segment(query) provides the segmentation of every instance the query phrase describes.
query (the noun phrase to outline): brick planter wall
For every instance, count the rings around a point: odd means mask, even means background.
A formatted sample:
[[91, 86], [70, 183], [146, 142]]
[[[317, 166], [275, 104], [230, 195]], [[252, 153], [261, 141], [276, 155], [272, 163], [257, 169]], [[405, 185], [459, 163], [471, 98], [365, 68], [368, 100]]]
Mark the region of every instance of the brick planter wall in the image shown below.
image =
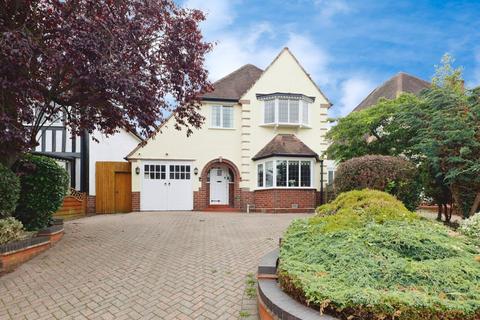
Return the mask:
[[317, 205], [318, 197], [316, 189], [267, 189], [265, 190], [258, 190], [254, 191], [254, 197], [255, 211], [262, 212], [306, 212], [313, 211]]
[[140, 192], [132, 192], [131, 198], [132, 204], [132, 210], [133, 212], [137, 212], [140, 211]]

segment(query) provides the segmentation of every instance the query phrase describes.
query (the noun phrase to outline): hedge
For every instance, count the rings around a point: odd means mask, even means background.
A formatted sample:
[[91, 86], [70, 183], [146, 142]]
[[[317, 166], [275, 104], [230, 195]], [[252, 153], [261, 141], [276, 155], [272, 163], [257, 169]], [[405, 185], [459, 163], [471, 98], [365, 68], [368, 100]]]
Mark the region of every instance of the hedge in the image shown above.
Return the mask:
[[9, 242], [18, 240], [22, 238], [24, 234], [23, 227], [22, 223], [12, 217], [9, 217], [4, 219], [0, 219], [0, 245], [4, 244]]
[[18, 161], [15, 166], [17, 171], [21, 174], [20, 178], [21, 182], [21, 192], [19, 202], [14, 215], [17, 219], [21, 221], [27, 230], [38, 230], [46, 227], [50, 224], [53, 214], [62, 204], [68, 189], [69, 179], [68, 175], [65, 169], [61, 168], [53, 159], [43, 156], [31, 155], [27, 155]]
[[337, 194], [351, 190], [368, 188], [385, 191], [395, 196], [404, 203], [408, 210], [414, 210], [419, 206], [422, 187], [416, 167], [410, 162], [399, 157], [375, 155], [369, 155], [350, 159], [340, 164], [337, 170], [334, 182], [334, 186]]
[[402, 204], [391, 196], [378, 191], [363, 190], [349, 192], [338, 197], [335, 204], [319, 208], [317, 215], [311, 218], [295, 220], [289, 227], [283, 237], [280, 250], [279, 281], [284, 291], [307, 304], [342, 319], [449, 320], [480, 320], [480, 273], [479, 250], [469, 238], [453, 232], [441, 224], [418, 217], [415, 213], [406, 211]]
[[16, 174], [11, 170], [0, 163], [0, 218], [5, 218], [10, 216], [14, 211], [17, 205], [20, 194], [20, 181]]

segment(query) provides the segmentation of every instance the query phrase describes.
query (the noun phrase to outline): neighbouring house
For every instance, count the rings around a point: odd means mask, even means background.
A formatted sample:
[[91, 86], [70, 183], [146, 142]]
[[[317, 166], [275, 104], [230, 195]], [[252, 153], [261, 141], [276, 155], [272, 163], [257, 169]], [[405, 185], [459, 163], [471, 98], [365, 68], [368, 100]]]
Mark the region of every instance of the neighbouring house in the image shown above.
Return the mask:
[[393, 99], [397, 98], [401, 93], [408, 93], [417, 94], [424, 89], [430, 87], [430, 83], [421, 79], [403, 72], [400, 72], [376, 88], [358, 105], [353, 109], [353, 112], [362, 110], [374, 105], [381, 99], [379, 98]]
[[327, 111], [332, 105], [288, 48], [284, 48], [264, 71], [249, 63], [214, 83], [214, 91], [203, 95], [200, 112], [206, 119], [203, 127], [187, 137], [184, 131], [174, 129], [175, 119], [171, 117], [163, 123], [156, 135], [135, 148], [127, 157], [132, 167], [132, 205], [134, 211], [165, 210], [226, 210], [272, 212], [312, 211], [321, 201], [321, 192], [327, 176], [321, 156], [327, 147], [324, 136], [327, 131]]
[[[38, 144], [33, 151], [33, 153], [48, 156], [55, 159], [57, 163], [66, 169], [70, 177], [70, 184], [71, 188], [80, 192], [84, 193], [88, 196], [87, 209], [87, 213], [92, 213], [97, 212], [96, 207], [96, 164], [99, 162], [111, 161], [128, 163], [124, 158], [126, 154], [142, 141], [141, 137], [135, 133], [122, 129], [115, 134], [108, 137], [96, 131], [92, 134], [85, 133], [79, 136], [72, 135], [61, 119], [59, 119], [42, 127], [37, 135]], [[121, 211], [131, 211], [131, 205], [125, 208]], [[97, 141], [93, 141], [93, 136]]]

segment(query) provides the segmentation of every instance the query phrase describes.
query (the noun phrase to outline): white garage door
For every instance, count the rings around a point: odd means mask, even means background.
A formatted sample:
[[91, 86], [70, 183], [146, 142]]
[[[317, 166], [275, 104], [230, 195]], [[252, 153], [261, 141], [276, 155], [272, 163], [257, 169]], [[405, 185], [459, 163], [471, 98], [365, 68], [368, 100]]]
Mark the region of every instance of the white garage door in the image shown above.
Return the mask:
[[157, 210], [193, 210], [192, 170], [192, 166], [190, 162], [176, 162], [154, 161], [146, 161], [142, 163], [142, 184], [141, 199], [140, 203], [142, 211]]

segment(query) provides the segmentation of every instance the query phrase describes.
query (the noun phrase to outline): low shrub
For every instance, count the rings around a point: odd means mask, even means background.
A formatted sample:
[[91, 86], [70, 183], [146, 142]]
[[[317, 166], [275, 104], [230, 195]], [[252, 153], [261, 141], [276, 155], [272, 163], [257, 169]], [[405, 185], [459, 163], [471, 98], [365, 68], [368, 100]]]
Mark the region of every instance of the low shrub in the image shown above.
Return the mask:
[[477, 213], [471, 217], [462, 221], [460, 224], [459, 231], [465, 235], [473, 238], [477, 241], [480, 242], [480, 213]]
[[306, 219], [296, 220], [289, 226], [282, 240], [278, 272], [280, 284], [286, 292], [307, 304], [317, 307], [323, 312], [345, 319], [396, 320], [476, 320], [480, 319], [480, 273], [479, 248], [470, 239], [453, 232], [441, 224], [419, 218], [390, 195], [378, 191], [364, 190], [341, 194], [334, 202], [318, 208], [316, 216]]
[[23, 226], [21, 222], [17, 220], [12, 217], [9, 217], [4, 219], [0, 219], [0, 245], [4, 244], [8, 242], [15, 241], [21, 239], [23, 236]]
[[337, 169], [334, 184], [337, 194], [351, 190], [368, 188], [385, 191], [395, 196], [404, 203], [409, 210], [415, 210], [418, 206], [420, 202], [420, 196], [422, 188], [416, 167], [410, 162], [398, 157], [375, 155], [369, 155], [350, 159], [341, 163]]
[[47, 227], [51, 221], [53, 213], [61, 206], [68, 189], [69, 178], [67, 172], [62, 168], [52, 159], [47, 157], [34, 155], [27, 155], [16, 164], [16, 170], [21, 174], [20, 178], [21, 182], [21, 190], [19, 202], [15, 212], [15, 217], [22, 222], [27, 230], [38, 230]]
[[14, 211], [17, 205], [18, 200], [20, 195], [20, 183], [19, 179], [15, 173], [0, 163], [0, 218], [5, 218], [10, 216]]

